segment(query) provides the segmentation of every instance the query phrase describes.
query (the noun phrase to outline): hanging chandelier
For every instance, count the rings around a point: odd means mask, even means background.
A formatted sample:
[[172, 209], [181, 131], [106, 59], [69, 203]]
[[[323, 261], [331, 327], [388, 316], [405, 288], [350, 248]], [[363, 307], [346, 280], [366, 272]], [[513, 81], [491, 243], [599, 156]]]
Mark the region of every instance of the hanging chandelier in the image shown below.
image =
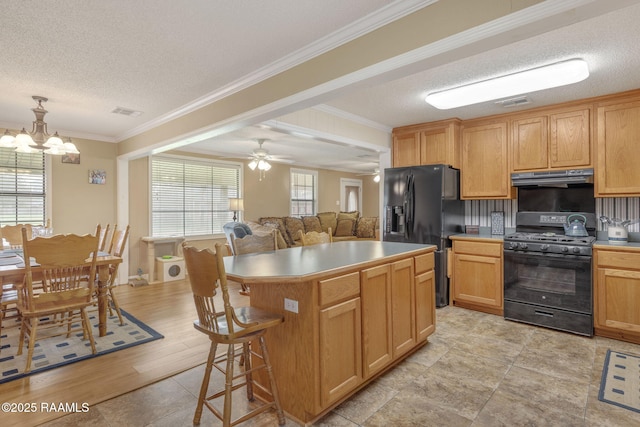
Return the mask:
[[69, 138], [64, 143], [56, 131], [53, 135], [48, 134], [47, 124], [44, 120], [44, 117], [48, 111], [44, 109], [42, 103], [48, 101], [48, 98], [40, 96], [31, 96], [38, 103], [37, 107], [31, 109], [36, 117], [31, 132], [27, 132], [24, 127], [16, 136], [12, 135], [7, 128], [5, 132], [0, 138], [0, 147], [9, 148], [15, 148], [15, 151], [21, 153], [34, 153], [41, 151], [47, 154], [55, 155], [74, 154], [79, 154], [79, 151]]

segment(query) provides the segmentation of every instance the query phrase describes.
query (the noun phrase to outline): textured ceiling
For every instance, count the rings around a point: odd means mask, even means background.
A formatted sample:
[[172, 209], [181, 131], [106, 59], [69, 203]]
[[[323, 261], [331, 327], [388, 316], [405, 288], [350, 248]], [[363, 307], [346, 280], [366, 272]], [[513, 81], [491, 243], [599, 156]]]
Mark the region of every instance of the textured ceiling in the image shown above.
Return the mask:
[[[2, 2], [3, 23], [0, 41], [2, 56], [0, 63], [0, 128], [31, 127], [34, 94], [49, 97], [47, 119], [51, 130], [70, 136], [116, 142], [155, 121], [198, 102], [211, 93], [220, 93], [248, 76], [278, 71], [307, 55], [312, 55], [402, 15], [401, 8], [425, 6], [429, 1], [353, 0], [249, 0], [232, 2], [223, 0], [114, 0], [104, 1], [60, 0], [53, 2], [25, 0]], [[517, 108], [528, 108], [640, 87], [640, 46], [637, 35], [637, 24], [640, 20], [640, 1], [618, 0], [589, 2], [590, 17], [573, 11], [508, 32], [502, 36], [478, 41], [393, 72], [365, 84], [346, 89], [324, 104], [388, 128], [452, 117], [464, 119], [509, 111], [489, 103], [441, 112], [422, 101], [428, 92], [573, 57], [582, 57], [590, 63], [591, 76], [586, 81], [563, 88], [529, 94], [533, 104]], [[271, 154], [292, 156], [297, 164], [366, 172], [377, 166], [372, 151], [333, 142], [311, 141], [253, 127], [192, 146], [192, 150], [242, 158], [257, 146], [256, 137], [272, 140], [264, 145]], [[110, 113], [117, 107], [143, 111], [138, 118]]]

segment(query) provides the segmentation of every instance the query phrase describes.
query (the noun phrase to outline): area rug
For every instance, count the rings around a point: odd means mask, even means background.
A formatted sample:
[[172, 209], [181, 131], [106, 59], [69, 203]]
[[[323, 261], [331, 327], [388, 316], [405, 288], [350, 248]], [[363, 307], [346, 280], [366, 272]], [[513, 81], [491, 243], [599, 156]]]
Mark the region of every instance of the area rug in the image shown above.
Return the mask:
[[99, 338], [97, 312], [90, 314], [90, 320], [93, 326], [93, 334], [96, 345], [96, 354], [92, 354], [90, 345], [88, 340], [84, 340], [80, 324], [75, 325], [69, 338], [65, 335], [61, 336], [41, 339], [37, 340], [32, 359], [31, 372], [27, 374], [23, 373], [26, 363], [26, 345], [23, 349], [23, 355], [16, 355], [19, 338], [19, 327], [10, 324], [6, 325], [3, 321], [0, 357], [0, 384], [6, 382], [47, 370], [113, 352], [159, 339], [163, 336], [125, 311], [121, 309], [124, 325], [120, 325], [117, 315], [109, 316], [107, 320], [107, 335]]
[[640, 412], [640, 357], [608, 350], [604, 364], [598, 400], [622, 407], [636, 412]]

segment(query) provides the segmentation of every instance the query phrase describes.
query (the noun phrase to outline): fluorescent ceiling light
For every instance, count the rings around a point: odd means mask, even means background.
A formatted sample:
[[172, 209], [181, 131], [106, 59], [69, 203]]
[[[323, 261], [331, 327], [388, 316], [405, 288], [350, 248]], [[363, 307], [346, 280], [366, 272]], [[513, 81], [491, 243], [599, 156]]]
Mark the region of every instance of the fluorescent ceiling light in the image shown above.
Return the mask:
[[572, 59], [545, 66], [491, 79], [430, 94], [425, 98], [426, 102], [439, 109], [449, 109], [517, 95], [570, 84], [585, 80], [589, 75], [588, 64], [583, 59]]

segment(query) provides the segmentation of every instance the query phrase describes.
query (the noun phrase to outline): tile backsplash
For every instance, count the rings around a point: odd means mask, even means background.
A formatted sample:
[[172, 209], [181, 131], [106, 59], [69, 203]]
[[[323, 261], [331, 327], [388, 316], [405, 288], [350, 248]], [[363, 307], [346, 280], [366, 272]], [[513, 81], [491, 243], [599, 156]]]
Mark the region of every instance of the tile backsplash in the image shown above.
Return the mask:
[[[465, 225], [478, 225], [481, 227], [491, 227], [491, 212], [496, 211], [500, 211], [504, 212], [504, 224], [505, 228], [515, 228], [515, 219], [518, 208], [517, 200], [469, 200], [465, 202]], [[623, 220], [632, 220], [640, 217], [640, 198], [636, 197], [632, 198], [596, 198], [596, 215], [599, 217], [603, 215], [612, 218], [619, 218]], [[628, 231], [632, 232], [636, 232], [640, 231], [640, 224], [635, 224], [628, 227]], [[602, 223], [598, 222], [598, 230], [601, 231], [606, 228]]]

